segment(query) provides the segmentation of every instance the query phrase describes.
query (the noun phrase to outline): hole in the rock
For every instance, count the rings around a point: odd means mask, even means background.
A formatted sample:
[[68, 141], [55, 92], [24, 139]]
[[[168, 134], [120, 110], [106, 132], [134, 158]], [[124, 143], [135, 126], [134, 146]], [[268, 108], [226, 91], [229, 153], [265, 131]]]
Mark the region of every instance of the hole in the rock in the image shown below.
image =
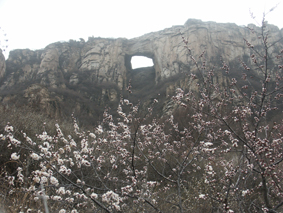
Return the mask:
[[143, 95], [147, 94], [150, 89], [154, 88], [155, 82], [155, 66], [152, 58], [146, 56], [136, 55], [126, 55], [125, 58], [125, 65], [128, 71], [128, 79], [131, 79], [131, 84], [133, 93], [140, 97], [141, 97], [142, 93]]
[[150, 58], [142, 56], [133, 56], [131, 59], [132, 70], [133, 69], [134, 69], [146, 67], [150, 67], [154, 66], [153, 60]]

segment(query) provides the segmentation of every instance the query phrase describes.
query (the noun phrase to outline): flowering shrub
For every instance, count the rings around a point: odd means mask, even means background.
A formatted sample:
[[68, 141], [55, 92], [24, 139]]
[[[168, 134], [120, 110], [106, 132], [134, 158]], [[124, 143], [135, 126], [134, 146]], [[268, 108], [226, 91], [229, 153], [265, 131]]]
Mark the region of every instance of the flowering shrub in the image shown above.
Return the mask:
[[[5, 144], [5, 149], [11, 151], [10, 161], [1, 167], [1, 183], [7, 187], [2, 189], [3, 199], [14, 199], [13, 208], [19, 212], [45, 212], [49, 210], [53, 212], [92, 212], [96, 211], [107, 212], [206, 212], [210, 211], [221, 212], [277, 212], [282, 210], [283, 202], [282, 182], [283, 141], [281, 117], [272, 115], [281, 112], [279, 106], [282, 95], [282, 65], [269, 67], [270, 59], [267, 28], [264, 21], [261, 31], [256, 37], [262, 41], [263, 49], [257, 49], [249, 41], [244, 40], [251, 52], [251, 67], [243, 63], [243, 80], [229, 77], [229, 65], [223, 61], [220, 70], [228, 83], [226, 87], [221, 87], [215, 79], [216, 68], [209, 68], [205, 62], [205, 52], [195, 60], [190, 49], [188, 40], [182, 36], [185, 47], [198, 72], [189, 74], [187, 78], [190, 83], [186, 88], [176, 88], [176, 95], [171, 98], [177, 107], [175, 114], [159, 119], [153, 116], [153, 109], [158, 100], [154, 100], [146, 112], [142, 111], [139, 105], [133, 105], [129, 99], [121, 99], [117, 111], [119, 118], [114, 119], [107, 109], [103, 113], [103, 121], [92, 131], [82, 131], [74, 118], [74, 131], [68, 135], [63, 132], [59, 124], [55, 124], [56, 134], [52, 135], [45, 130], [34, 138], [22, 132], [22, 140], [16, 139], [13, 127], [9, 123], [5, 128], [5, 134], [1, 135], [1, 143]], [[253, 70], [259, 71], [261, 90], [246, 91], [251, 86], [247, 73]], [[177, 113], [181, 113], [181, 119], [186, 120], [181, 126], [176, 120]], [[282, 63], [282, 51], [277, 55], [278, 63]], [[192, 84], [197, 85], [197, 92], [190, 89]], [[244, 86], [238, 87], [240, 80], [244, 82]], [[9, 170], [8, 164], [16, 164]]]

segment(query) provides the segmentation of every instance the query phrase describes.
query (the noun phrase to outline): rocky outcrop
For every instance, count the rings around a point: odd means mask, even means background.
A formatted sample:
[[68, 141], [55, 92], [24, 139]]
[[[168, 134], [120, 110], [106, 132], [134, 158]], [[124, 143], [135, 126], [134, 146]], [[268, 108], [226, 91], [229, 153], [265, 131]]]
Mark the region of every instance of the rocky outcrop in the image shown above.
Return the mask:
[[1, 48], [0, 51], [0, 79], [3, 78], [3, 77], [5, 73], [6, 67], [5, 58], [3, 54]]
[[[130, 79], [135, 78], [132, 82], [142, 89], [141, 79], [146, 79], [143, 84], [153, 84], [157, 85], [184, 72], [195, 72], [194, 66], [188, 58], [187, 51], [181, 37], [181, 32], [188, 40], [188, 45], [192, 53], [196, 58], [205, 51], [205, 60], [219, 69], [221, 65], [220, 59], [228, 63], [236, 73], [239, 68], [239, 59], [248, 64], [251, 63], [250, 50], [245, 43], [244, 38], [253, 44], [256, 48], [261, 45], [257, 34], [247, 28], [233, 24], [221, 24], [213, 22], [204, 22], [190, 18], [183, 26], [176, 26], [157, 32], [149, 33], [134, 39], [128, 39], [120, 38], [116, 39], [98, 38], [90, 37], [86, 43], [83, 39], [79, 41], [59, 42], [48, 45], [45, 49], [33, 51], [29, 50], [15, 50], [11, 52], [5, 66], [5, 61], [0, 53], [0, 92], [13, 90], [17, 87], [20, 91], [24, 92], [26, 98], [33, 98], [29, 95], [37, 92], [38, 87], [31, 87], [31, 84], [45, 86], [40, 91], [46, 93], [40, 105], [45, 106], [49, 100], [63, 100], [65, 96], [53, 99], [51, 97], [55, 90], [65, 94], [75, 91], [86, 98], [101, 104], [107, 101], [118, 101], [120, 92], [126, 88]], [[145, 56], [151, 58], [154, 63], [153, 69], [147, 71], [142, 74], [134, 74], [131, 65], [132, 56]], [[283, 47], [283, 31], [274, 26], [268, 25], [269, 35], [269, 44], [279, 41], [276, 45], [271, 45], [270, 50], [276, 55]], [[167, 94], [171, 94], [174, 89], [172, 85], [165, 89]], [[217, 74], [218, 81], [224, 81], [220, 74]], [[248, 25], [249, 28], [258, 29], [255, 25]]]
[[[181, 31], [188, 40], [188, 44], [193, 54], [197, 57], [205, 50], [207, 61], [214, 62], [219, 61], [220, 57], [227, 62], [234, 61], [249, 55], [250, 51], [246, 46], [243, 37], [251, 42], [256, 46], [260, 44], [256, 34], [254, 34], [245, 27], [238, 26], [234, 24], [221, 24], [213, 22], [203, 22], [199, 20], [189, 19], [184, 26], [176, 26], [157, 32], [151, 33], [129, 40], [121, 38], [117, 39], [89, 38], [87, 42], [81, 41], [58, 42], [47, 46], [44, 50], [35, 51], [25, 50], [17, 50], [12, 52], [10, 57], [7, 62], [7, 70], [11, 73], [19, 72], [21, 80], [34, 78], [41, 79], [41, 83], [51, 85], [52, 87], [63, 86], [62, 78], [73, 84], [79, 83], [78, 72], [87, 72], [94, 83], [111, 82], [117, 84], [120, 89], [123, 89], [128, 81], [127, 76], [131, 69], [131, 58], [134, 56], [145, 56], [153, 59], [155, 71], [155, 79], [156, 83], [175, 75], [188, 68], [188, 63], [187, 53], [181, 38], [180, 33]], [[283, 31], [274, 26], [269, 26], [270, 34], [269, 42], [272, 43], [280, 40], [283, 36]], [[274, 50], [282, 47], [282, 41], [279, 46], [277, 45], [273, 47]], [[256, 28], [256, 25], [248, 25], [252, 28]], [[3, 67], [0, 75], [3, 77]], [[68, 79], [63, 76], [67, 73]]]

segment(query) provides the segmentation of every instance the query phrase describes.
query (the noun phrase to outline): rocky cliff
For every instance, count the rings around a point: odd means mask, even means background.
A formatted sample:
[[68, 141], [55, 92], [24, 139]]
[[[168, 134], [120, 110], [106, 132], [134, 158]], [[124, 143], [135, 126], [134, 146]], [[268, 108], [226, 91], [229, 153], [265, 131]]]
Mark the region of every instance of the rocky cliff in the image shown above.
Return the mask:
[[5, 73], [6, 67], [5, 58], [3, 54], [1, 48], [0, 51], [0, 78], [4, 78], [3, 77]]
[[[103, 109], [106, 104], [117, 102], [120, 95], [125, 90], [131, 78], [137, 92], [147, 87], [147, 92], [154, 88], [162, 88], [169, 94], [174, 90], [174, 83], [169, 85], [168, 81], [185, 72], [195, 72], [194, 66], [188, 57], [180, 32], [188, 39], [188, 44], [193, 54], [197, 57], [205, 51], [206, 61], [218, 69], [220, 65], [220, 58], [230, 65], [235, 72], [240, 69], [239, 59], [248, 64], [251, 63], [250, 50], [245, 43], [244, 38], [250, 42], [256, 47], [261, 45], [255, 33], [247, 28], [233, 24], [221, 24], [213, 22], [203, 22], [199, 20], [190, 19], [182, 26], [176, 26], [157, 32], [150, 33], [133, 39], [117, 38], [119, 39], [96, 38], [90, 37], [87, 42], [82, 39], [79, 41], [59, 42], [51, 44], [42, 50], [33, 51], [28, 49], [11, 51], [6, 64], [1, 53], [0, 56], [0, 100], [3, 105], [20, 104], [30, 104], [37, 105], [53, 116], [61, 114], [66, 102], [71, 111], [86, 111], [88, 116], [93, 114], [99, 109]], [[154, 65], [151, 69], [139, 70], [139, 75], [132, 70], [131, 61], [132, 56], [145, 56], [153, 59]], [[272, 52], [277, 53], [283, 46], [283, 29], [279, 30], [276, 26], [268, 26], [270, 36], [269, 40], [271, 44], [280, 41], [275, 45], [271, 46]], [[249, 28], [258, 29], [255, 25], [248, 25]], [[163, 88], [164, 82], [167, 82], [165, 88]]]

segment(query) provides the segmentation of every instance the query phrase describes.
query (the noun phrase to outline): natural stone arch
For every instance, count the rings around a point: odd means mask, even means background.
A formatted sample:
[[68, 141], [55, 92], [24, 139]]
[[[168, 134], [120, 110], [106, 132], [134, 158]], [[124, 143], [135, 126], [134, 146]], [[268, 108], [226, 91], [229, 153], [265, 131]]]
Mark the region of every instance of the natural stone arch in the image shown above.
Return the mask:
[[128, 40], [127, 45], [125, 52], [126, 52], [125, 57], [125, 64], [127, 71], [127, 73], [131, 71], [131, 58], [135, 56], [143, 56], [149, 58], [151, 58], [153, 62], [153, 66], [155, 71], [155, 84], [156, 82], [157, 84], [160, 79], [161, 67], [160, 60], [157, 59], [161, 57], [159, 55], [157, 58], [157, 54], [154, 49], [153, 41], [149, 40], [145, 38], [143, 39], [144, 38], [140, 39], [136, 39]]
[[131, 61], [131, 65], [133, 70], [143, 68], [155, 66], [154, 65], [152, 58], [150, 58], [143, 56], [132, 56]]
[[153, 65], [154, 68], [155, 66], [155, 62], [153, 54], [148, 54], [136, 53], [135, 55], [135, 53], [130, 55], [128, 54], [126, 54], [125, 57], [125, 64], [127, 71], [131, 71], [133, 69], [132, 66], [131, 61], [133, 57], [138, 56], [145, 57], [151, 59], [152, 59]]
[[[126, 55], [125, 58], [125, 65], [127, 72], [127, 79], [130, 80], [131, 78], [131, 84], [134, 90], [139, 89], [139, 90], [143, 88], [144, 86], [155, 85], [156, 83], [156, 75], [154, 59], [150, 57], [147, 56], [149, 55], [141, 54], [135, 54], [131, 55]], [[136, 57], [134, 56], [143, 56], [152, 59], [153, 65], [153, 66], [146, 67], [142, 67], [134, 69], [132, 67], [131, 61], [132, 57]]]

